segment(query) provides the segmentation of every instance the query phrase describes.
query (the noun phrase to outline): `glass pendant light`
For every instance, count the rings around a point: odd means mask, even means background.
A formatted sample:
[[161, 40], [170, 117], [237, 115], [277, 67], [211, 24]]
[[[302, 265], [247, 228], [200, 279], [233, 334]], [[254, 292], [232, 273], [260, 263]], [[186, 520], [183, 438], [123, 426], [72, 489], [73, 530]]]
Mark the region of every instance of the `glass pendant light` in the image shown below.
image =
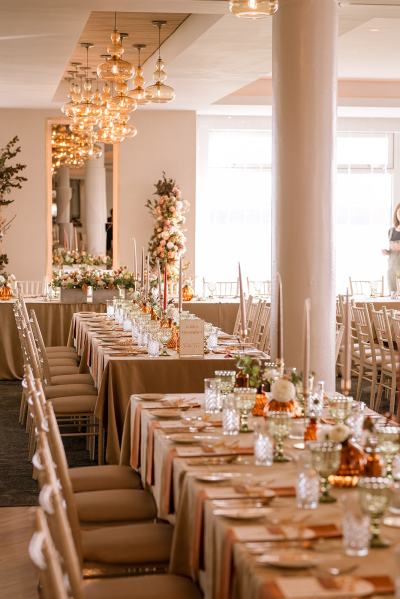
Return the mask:
[[136, 69], [134, 80], [134, 88], [129, 91], [129, 96], [135, 99], [138, 105], [143, 105], [149, 103], [151, 99], [149, 95], [144, 86], [145, 82], [143, 74], [144, 74], [143, 69], [141, 63], [141, 50], [145, 48], [147, 45], [139, 43], [141, 44], [134, 44], [133, 47], [137, 49], [138, 53], [138, 65]]
[[229, 5], [230, 12], [238, 17], [252, 19], [259, 19], [271, 16], [277, 12], [279, 7], [279, 0], [230, 0]]
[[110, 56], [106, 61], [98, 65], [97, 69], [97, 73], [100, 79], [108, 81], [121, 82], [126, 81], [132, 78], [134, 73], [134, 68], [132, 64], [122, 59], [124, 52], [121, 36], [117, 29], [116, 22], [116, 14], [115, 12], [114, 25], [114, 29], [111, 35], [111, 45], [106, 49]]
[[126, 82], [116, 82], [114, 87], [116, 94], [110, 98], [107, 102], [107, 109], [117, 111], [125, 113], [133, 112], [137, 107], [137, 103], [135, 99], [128, 94], [128, 86]]
[[167, 77], [165, 65], [161, 57], [161, 29], [166, 23], [166, 21], [153, 21], [153, 25], [158, 28], [158, 57], [155, 70], [153, 76], [155, 83], [147, 87], [146, 91], [150, 98], [150, 101], [154, 103], [167, 103], [175, 99], [175, 92], [173, 88], [165, 84]]
[[84, 67], [85, 73], [83, 84], [81, 86], [81, 100], [73, 106], [73, 112], [74, 116], [73, 121], [77, 124], [92, 125], [94, 126], [97, 122], [101, 114], [101, 110], [93, 101], [95, 93], [92, 89], [92, 81], [88, 75], [89, 68], [88, 59], [89, 49], [94, 46], [89, 42], [84, 42], [80, 45], [86, 49], [86, 67]]

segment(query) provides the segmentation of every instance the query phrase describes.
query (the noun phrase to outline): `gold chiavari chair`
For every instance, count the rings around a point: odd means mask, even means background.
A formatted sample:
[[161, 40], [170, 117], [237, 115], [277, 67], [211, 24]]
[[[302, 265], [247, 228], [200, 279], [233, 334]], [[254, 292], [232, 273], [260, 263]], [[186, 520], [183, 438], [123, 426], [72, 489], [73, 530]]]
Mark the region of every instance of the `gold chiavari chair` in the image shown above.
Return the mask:
[[357, 334], [357, 344], [354, 350], [354, 353], [358, 361], [359, 367], [359, 371], [356, 396], [356, 400], [361, 400], [362, 386], [363, 381], [370, 383], [371, 387], [369, 404], [372, 409], [375, 403], [376, 389], [378, 382], [380, 371], [380, 352], [374, 338], [373, 330], [367, 306], [366, 304], [361, 306], [353, 306], [352, 310]]
[[350, 277], [349, 282], [350, 291], [351, 295], [355, 295], [375, 297], [384, 295], [384, 279], [383, 275], [380, 279], [374, 280], [355, 280]]
[[40, 508], [36, 508], [35, 513], [35, 531], [30, 541], [28, 550], [30, 558], [38, 573], [40, 592], [40, 596], [44, 599], [70, 599], [70, 587], [68, 577], [63, 571], [60, 560], [60, 557], [55, 547], [43, 510]]
[[[74, 581], [80, 580], [83, 572], [89, 576], [143, 575], [149, 573], [162, 573], [167, 572], [170, 554], [173, 528], [170, 524], [159, 522], [144, 522], [129, 524], [112, 524], [88, 529], [80, 524], [75, 502], [63, 489], [57, 475], [47, 438], [45, 433], [39, 431], [38, 440], [37, 464], [39, 473], [38, 478], [40, 486], [39, 503], [44, 510], [51, 529], [57, 532], [54, 538], [56, 546], [67, 564], [70, 559], [80, 565], [73, 580], [68, 572], [74, 597]], [[68, 538], [65, 532], [68, 524], [72, 534]], [[68, 552], [68, 547], [74, 549], [72, 557]], [[97, 508], [93, 500], [93, 511]]]
[[34, 309], [31, 309], [30, 313], [31, 317], [30, 321], [33, 333], [35, 337], [43, 352], [47, 354], [48, 358], [59, 359], [63, 358], [72, 359], [75, 361], [78, 360], [77, 352], [74, 348], [66, 346], [45, 346], [41, 330], [38, 321], [36, 313]]
[[247, 285], [248, 293], [256, 296], [271, 296], [272, 290], [272, 284], [270, 280], [252, 281], [247, 278]]
[[203, 296], [205, 297], [208, 295], [207, 290], [211, 293], [212, 296], [223, 297], [236, 297], [239, 295], [238, 290], [238, 281], [206, 281], [203, 277]]
[[380, 406], [382, 395], [384, 389], [389, 393], [389, 411], [394, 414], [396, 397], [396, 387], [397, 371], [399, 360], [398, 354], [395, 350], [393, 341], [391, 328], [389, 323], [387, 311], [385, 307], [381, 311], [377, 311], [369, 306], [369, 311], [376, 336], [379, 345], [380, 359], [380, 374], [377, 397], [374, 409], [378, 411]]
[[[240, 305], [239, 305], [234, 326], [233, 333], [234, 336], [238, 336], [240, 332], [241, 322], [241, 310]], [[252, 306], [253, 302], [253, 297], [250, 295], [246, 301], [246, 314], [248, 315]]]

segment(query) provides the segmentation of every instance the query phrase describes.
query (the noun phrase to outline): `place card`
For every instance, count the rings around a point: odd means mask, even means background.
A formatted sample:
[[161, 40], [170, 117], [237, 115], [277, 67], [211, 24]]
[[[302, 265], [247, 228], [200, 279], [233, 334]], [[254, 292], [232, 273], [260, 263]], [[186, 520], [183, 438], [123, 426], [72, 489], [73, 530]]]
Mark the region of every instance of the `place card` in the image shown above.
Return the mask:
[[204, 321], [196, 318], [197, 319], [184, 319], [180, 321], [179, 336], [179, 353], [180, 357], [204, 357]]

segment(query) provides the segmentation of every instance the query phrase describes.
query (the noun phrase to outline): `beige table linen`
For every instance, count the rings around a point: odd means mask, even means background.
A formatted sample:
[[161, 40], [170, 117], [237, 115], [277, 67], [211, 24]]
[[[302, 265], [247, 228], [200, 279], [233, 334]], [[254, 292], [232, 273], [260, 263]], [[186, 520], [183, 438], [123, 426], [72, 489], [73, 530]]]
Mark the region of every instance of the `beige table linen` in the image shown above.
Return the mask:
[[223, 331], [232, 334], [239, 306], [238, 298], [230, 300], [226, 299], [222, 299], [219, 301], [214, 300], [183, 302], [183, 309], [188, 311], [200, 318], [217, 326]]
[[[255, 466], [252, 455], [242, 458], [246, 462], [222, 465], [195, 465], [183, 457], [203, 453], [200, 447], [173, 444], [167, 437], [172, 428], [183, 424], [179, 421], [157, 421], [152, 412], [157, 403], [131, 398], [131, 415], [127, 425], [129, 430], [124, 437], [129, 437], [133, 446], [135, 441], [133, 431], [138, 432], [133, 413], [137, 414], [137, 406], [141, 404], [140, 417], [140, 465], [142, 478], [146, 483], [147, 461], [152, 454], [153, 462], [153, 479], [151, 487], [161, 516], [175, 522], [174, 536], [170, 569], [174, 573], [188, 575], [202, 584], [206, 599], [276, 599], [270, 592], [268, 583], [283, 576], [311, 576], [313, 571], [286, 571], [258, 565], [255, 557], [248, 552], [244, 542], [266, 540], [269, 536], [266, 520], [256, 521], [230, 520], [214, 513], [216, 506], [213, 502], [217, 497], [227, 500], [240, 497], [232, 482], [209, 484], [196, 480], [196, 473], [218, 471], [231, 473], [249, 477], [277, 490], [278, 494], [269, 507], [270, 519], [277, 518], [284, 523], [292, 524], [306, 516], [303, 526], [323, 525], [334, 525], [337, 535], [340, 531], [342, 511], [340, 503], [319, 506], [317, 510], [306, 512], [296, 508], [294, 496], [283, 496], [294, 487], [296, 475], [296, 464], [294, 460], [285, 464], [275, 464], [271, 467]], [[327, 565], [342, 559], [344, 563], [358, 564], [354, 576], [395, 576], [398, 569], [393, 545], [400, 539], [398, 529], [382, 526], [382, 534], [394, 543], [391, 548], [372, 550], [365, 558], [348, 558], [343, 555], [341, 538], [326, 538], [312, 554]], [[252, 435], [239, 435], [240, 444], [245, 447], [252, 444]], [[288, 441], [286, 450], [293, 458], [301, 452], [293, 447], [294, 442]], [[333, 494], [337, 496], [352, 494], [358, 491], [333, 489]], [[273, 553], [280, 545], [276, 541], [268, 548]], [[149, 452], [149, 430], [152, 431], [152, 452]], [[125, 450], [125, 457], [133, 455]], [[168, 490], [170, 497], [164, 496]], [[199, 413], [198, 409], [189, 412]]]
[[[80, 311], [89, 311], [102, 312], [105, 308], [103, 304], [81, 303], [63, 303], [27, 298], [27, 310], [35, 309], [44, 340], [46, 346], [66, 345], [67, 343], [73, 314]], [[23, 371], [22, 356], [12, 308], [13, 300], [0, 303], [0, 380], [11, 380], [21, 378]]]

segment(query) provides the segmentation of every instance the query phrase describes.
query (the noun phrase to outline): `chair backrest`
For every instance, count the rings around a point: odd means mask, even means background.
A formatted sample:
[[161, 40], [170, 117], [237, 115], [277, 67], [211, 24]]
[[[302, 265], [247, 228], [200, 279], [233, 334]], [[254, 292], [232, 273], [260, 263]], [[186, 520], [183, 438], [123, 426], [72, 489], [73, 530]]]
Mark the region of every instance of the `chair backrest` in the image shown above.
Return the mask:
[[344, 325], [341, 325], [337, 328], [336, 332], [335, 353], [335, 363], [337, 363], [342, 343], [344, 331]]
[[264, 308], [267, 302], [261, 299], [258, 303], [257, 315], [256, 313], [255, 318], [254, 324], [249, 336], [249, 342], [253, 343], [258, 346], [260, 339], [260, 332], [262, 328], [263, 324], [263, 318]]
[[369, 310], [379, 347], [382, 358], [383, 361], [385, 357], [390, 357], [391, 364], [385, 362], [387, 366], [391, 365], [392, 369], [396, 369], [396, 352], [395, 352], [391, 328], [389, 323], [387, 311], [385, 307], [382, 308], [382, 311], [378, 311], [370, 307]]
[[376, 280], [355, 280], [350, 277], [349, 279], [349, 283], [351, 295], [358, 295], [375, 297], [384, 295], [384, 276]]
[[18, 281], [18, 287], [20, 292], [25, 296], [42, 296], [46, 294], [46, 290], [44, 281], [30, 280], [23, 281]]
[[206, 281], [203, 277], [203, 296], [206, 297], [207, 295], [223, 297], [233, 297], [238, 296], [238, 281]]
[[81, 560], [78, 554], [71, 528], [64, 503], [64, 499], [57, 476], [46, 434], [42, 432], [39, 435], [38, 442], [40, 461], [43, 468], [41, 480], [42, 484], [41, 490], [39, 496], [39, 502], [45, 513], [57, 548], [62, 557], [65, 570], [68, 576], [71, 587], [71, 595], [76, 599], [83, 599], [82, 584], [82, 575]]
[[251, 294], [255, 296], [271, 296], [272, 290], [272, 285], [271, 280], [250, 280], [247, 277], [247, 284], [248, 294]]
[[[235, 336], [239, 335], [241, 323], [241, 310], [240, 305], [239, 305], [234, 326], [233, 333]], [[250, 295], [246, 301], [246, 315], [248, 315], [250, 311], [253, 301], [253, 297]]]
[[55, 547], [43, 510], [40, 508], [36, 508], [34, 521], [35, 525], [34, 533], [30, 541], [28, 549], [30, 558], [37, 570], [41, 589], [41, 596], [45, 599], [68, 599], [70, 596], [66, 586], [68, 582], [63, 573], [58, 552]]
[[41, 362], [43, 371], [43, 375], [46, 381], [50, 383], [51, 379], [50, 367], [44, 342], [37, 318], [35, 310], [31, 308], [30, 312], [31, 316], [31, 325], [32, 331], [40, 357]]
[[260, 350], [268, 354], [272, 353], [271, 352], [271, 318], [272, 312], [270, 304], [266, 303], [264, 307], [263, 313], [261, 317], [262, 323], [259, 340], [257, 346]]
[[390, 316], [389, 317], [389, 323], [391, 328], [393, 341], [396, 345], [398, 353], [400, 350], [400, 315], [399, 313], [395, 313]]

